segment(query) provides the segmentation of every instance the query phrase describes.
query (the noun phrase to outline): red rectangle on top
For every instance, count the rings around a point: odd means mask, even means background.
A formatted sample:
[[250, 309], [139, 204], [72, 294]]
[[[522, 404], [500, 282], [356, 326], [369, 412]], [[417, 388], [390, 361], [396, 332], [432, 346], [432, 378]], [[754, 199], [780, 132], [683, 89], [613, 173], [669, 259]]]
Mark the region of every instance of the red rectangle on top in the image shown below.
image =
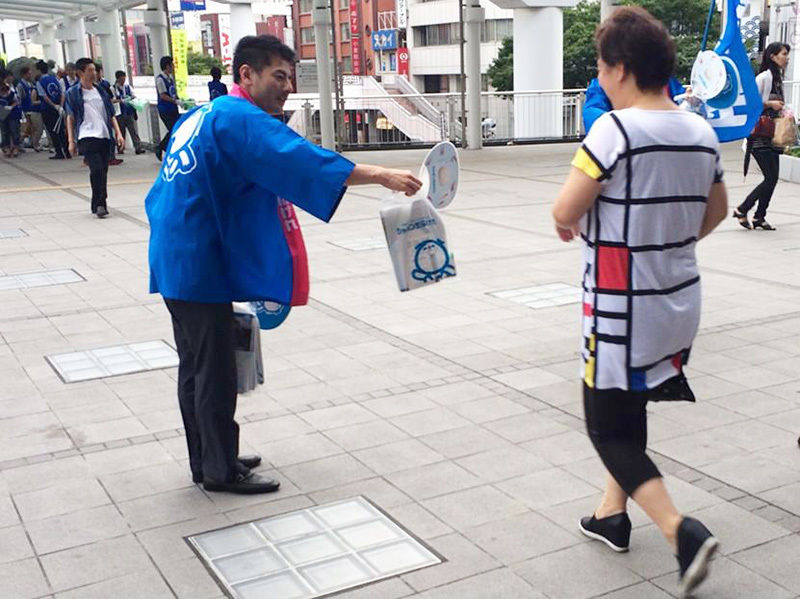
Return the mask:
[[600, 246], [598, 249], [596, 270], [597, 274], [597, 285], [599, 289], [620, 290], [628, 290], [628, 285], [630, 258], [630, 251], [626, 248], [610, 247]]

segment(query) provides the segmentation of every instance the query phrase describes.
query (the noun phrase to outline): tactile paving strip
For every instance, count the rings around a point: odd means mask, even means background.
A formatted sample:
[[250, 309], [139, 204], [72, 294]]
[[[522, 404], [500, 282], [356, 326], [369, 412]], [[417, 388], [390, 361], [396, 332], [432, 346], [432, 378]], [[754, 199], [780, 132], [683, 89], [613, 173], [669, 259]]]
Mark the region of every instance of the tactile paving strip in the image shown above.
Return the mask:
[[349, 499], [187, 537], [189, 543], [228, 594], [235, 599], [314, 599], [411, 571], [441, 563], [442, 559], [403, 529], [364, 497]]
[[178, 357], [176, 351], [163, 340], [159, 340], [108, 347], [92, 350], [58, 354], [45, 357], [65, 383], [69, 383], [178, 366]]
[[328, 242], [332, 245], [352, 251], [364, 251], [381, 249], [386, 247], [386, 240], [382, 237], [370, 237], [368, 238], [364, 238], [340, 241]]
[[0, 276], [0, 291], [7, 290], [12, 290], [32, 288], [82, 282], [86, 280], [73, 269], [61, 269], [59, 270], [49, 270], [17, 274], [15, 275]]
[[534, 309], [555, 307], [581, 302], [582, 291], [579, 287], [563, 283], [550, 283], [541, 285], [488, 293], [488, 295], [528, 306]]
[[7, 239], [23, 237], [27, 237], [28, 235], [23, 229], [17, 228], [13, 228], [11, 229], [0, 229], [0, 239]]

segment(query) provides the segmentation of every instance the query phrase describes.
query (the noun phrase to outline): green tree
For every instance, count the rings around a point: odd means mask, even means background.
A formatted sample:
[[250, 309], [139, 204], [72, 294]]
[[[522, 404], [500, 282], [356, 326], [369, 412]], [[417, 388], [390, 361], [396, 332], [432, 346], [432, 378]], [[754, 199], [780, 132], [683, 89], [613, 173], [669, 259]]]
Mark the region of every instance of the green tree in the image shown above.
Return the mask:
[[187, 55], [187, 69], [189, 75], [209, 75], [210, 69], [215, 66], [220, 68], [224, 74], [225, 68], [221, 60], [215, 56], [205, 55], [205, 54], [189, 51]]
[[513, 38], [505, 38], [503, 41], [497, 57], [492, 63], [487, 71], [487, 75], [492, 86], [499, 91], [509, 91], [513, 90]]
[[563, 17], [563, 84], [565, 89], [586, 87], [591, 79], [596, 76], [596, 50], [594, 44], [594, 32], [600, 20], [600, 1], [593, 1], [582, 0], [575, 7], [564, 10]]

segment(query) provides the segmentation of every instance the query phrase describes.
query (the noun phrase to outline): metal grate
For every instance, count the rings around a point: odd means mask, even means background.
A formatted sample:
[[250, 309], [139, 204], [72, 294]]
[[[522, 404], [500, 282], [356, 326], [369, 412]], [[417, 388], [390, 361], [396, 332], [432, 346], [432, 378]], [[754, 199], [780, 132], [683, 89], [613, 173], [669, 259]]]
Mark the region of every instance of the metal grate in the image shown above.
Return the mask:
[[63, 381], [69, 383], [178, 366], [178, 356], [174, 349], [162, 340], [158, 340], [103, 348], [99, 349], [51, 355], [45, 357]]
[[0, 229], [0, 239], [7, 239], [23, 237], [27, 237], [28, 235], [23, 229], [17, 228], [13, 228], [11, 229]]
[[386, 241], [384, 237], [370, 237], [368, 238], [364, 238], [332, 242], [328, 242], [332, 245], [351, 251], [364, 251], [381, 249], [386, 247]]
[[488, 295], [528, 306], [534, 309], [556, 307], [581, 302], [582, 291], [579, 287], [563, 283], [550, 283], [541, 285], [495, 292], [490, 292]]
[[349, 499], [187, 537], [187, 540], [227, 593], [236, 599], [313, 599], [440, 563], [444, 561], [398, 525], [379, 509], [363, 497]]
[[65, 284], [85, 281], [85, 279], [73, 269], [41, 271], [4, 276], [0, 277], [0, 291], [7, 290], [27, 289], [32, 288]]

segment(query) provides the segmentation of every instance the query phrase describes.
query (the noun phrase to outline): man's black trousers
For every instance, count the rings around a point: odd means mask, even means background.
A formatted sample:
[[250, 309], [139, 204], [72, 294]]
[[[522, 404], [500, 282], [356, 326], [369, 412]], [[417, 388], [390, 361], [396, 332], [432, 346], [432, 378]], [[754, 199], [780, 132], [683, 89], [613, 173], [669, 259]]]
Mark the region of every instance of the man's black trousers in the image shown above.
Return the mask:
[[237, 374], [234, 349], [233, 312], [231, 303], [203, 303], [164, 299], [171, 314], [177, 350], [179, 355], [178, 396], [185, 429], [192, 473], [223, 482], [233, 481], [236, 474], [235, 464], [239, 446], [239, 428], [234, 419], [237, 399]]

